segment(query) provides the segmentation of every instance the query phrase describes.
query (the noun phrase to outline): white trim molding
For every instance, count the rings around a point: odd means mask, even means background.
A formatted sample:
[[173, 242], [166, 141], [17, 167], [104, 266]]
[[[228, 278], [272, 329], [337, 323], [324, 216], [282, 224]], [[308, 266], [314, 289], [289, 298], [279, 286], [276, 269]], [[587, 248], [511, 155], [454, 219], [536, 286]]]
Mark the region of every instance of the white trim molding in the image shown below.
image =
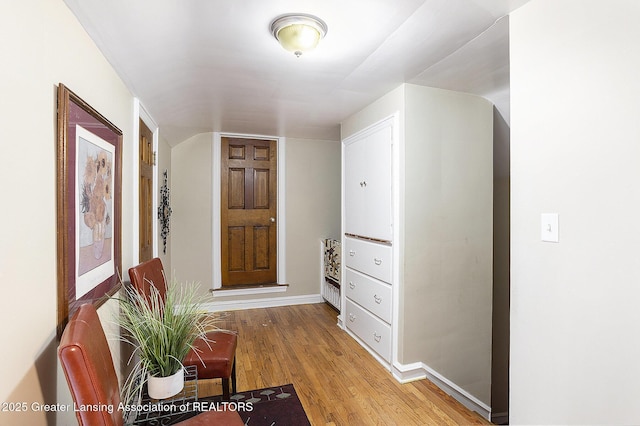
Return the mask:
[[428, 379], [445, 392], [454, 398], [470, 410], [476, 412], [487, 420], [491, 420], [491, 407], [486, 404], [465, 390], [425, 364], [420, 362], [405, 365], [395, 362], [392, 369], [392, 374], [399, 382], [404, 383], [417, 380]]
[[235, 310], [239, 310], [288, 306], [310, 304], [325, 303], [320, 294], [309, 294], [311, 295], [289, 296], [285, 297], [263, 298], [240, 300], [219, 301], [203, 304], [203, 308], [210, 312], [215, 312]]
[[221, 215], [220, 211], [221, 195], [221, 133], [213, 133], [212, 146], [212, 239], [212, 290], [222, 288], [221, 269]]
[[250, 295], [265, 294], [282, 292], [286, 292], [288, 285], [281, 285], [261, 286], [255, 285], [257, 286], [246, 288], [231, 289], [219, 290], [211, 290], [213, 298], [222, 298], [232, 296], [241, 296]]

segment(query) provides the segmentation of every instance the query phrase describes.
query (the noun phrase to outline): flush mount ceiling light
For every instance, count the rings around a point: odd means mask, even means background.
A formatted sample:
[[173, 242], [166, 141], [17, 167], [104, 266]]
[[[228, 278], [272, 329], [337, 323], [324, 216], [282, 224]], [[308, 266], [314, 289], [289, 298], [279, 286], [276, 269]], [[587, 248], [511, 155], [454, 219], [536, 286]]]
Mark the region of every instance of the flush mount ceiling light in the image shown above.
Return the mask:
[[272, 34], [278, 41], [284, 49], [294, 53], [297, 57], [301, 56], [303, 52], [309, 51], [315, 48], [320, 40], [324, 37], [327, 31], [327, 26], [324, 21], [312, 15], [304, 14], [286, 14], [275, 19], [271, 24], [271, 30]]

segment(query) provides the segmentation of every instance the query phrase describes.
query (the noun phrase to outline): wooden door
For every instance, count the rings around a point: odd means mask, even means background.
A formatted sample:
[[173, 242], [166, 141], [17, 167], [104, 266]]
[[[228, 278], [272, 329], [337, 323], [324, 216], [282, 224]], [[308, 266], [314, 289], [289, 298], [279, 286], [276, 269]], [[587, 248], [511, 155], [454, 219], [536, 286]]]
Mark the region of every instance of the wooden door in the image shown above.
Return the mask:
[[264, 140], [223, 137], [221, 149], [221, 192], [222, 286], [228, 286], [277, 283], [277, 152], [277, 143], [273, 140]]
[[153, 155], [153, 135], [151, 131], [141, 119], [140, 122], [139, 153], [139, 213], [139, 262], [150, 260], [153, 256], [153, 171], [154, 162]]

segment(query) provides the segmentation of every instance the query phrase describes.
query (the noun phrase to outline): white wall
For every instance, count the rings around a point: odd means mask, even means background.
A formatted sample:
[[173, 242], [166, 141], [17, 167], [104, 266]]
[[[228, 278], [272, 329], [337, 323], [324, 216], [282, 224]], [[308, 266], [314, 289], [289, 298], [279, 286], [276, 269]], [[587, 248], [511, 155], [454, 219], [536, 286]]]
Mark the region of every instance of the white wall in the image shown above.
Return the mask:
[[[598, 1], [594, 0], [534, 0], [511, 15], [511, 112], [512, 220], [511, 375], [511, 424], [640, 424], [639, 386], [640, 380], [640, 267], [640, 123], [640, 48], [640, 3], [635, 0]], [[559, 213], [559, 243], [543, 243], [540, 237], [540, 213]]]
[[[0, 138], [4, 160], [0, 172], [2, 203], [0, 211], [0, 280], [3, 286], [0, 301], [0, 339], [3, 343], [3, 361], [0, 365], [0, 402], [54, 403], [70, 399], [64, 377], [57, 365], [56, 348], [56, 301], [57, 295], [56, 240], [56, 85], [61, 81], [123, 131], [123, 267], [128, 267], [132, 251], [130, 233], [133, 221], [127, 213], [131, 208], [133, 195], [129, 189], [132, 181], [131, 172], [132, 96], [71, 13], [61, 0], [24, 0], [0, 2], [0, 55], [2, 62], [0, 69]], [[23, 413], [0, 412], [0, 424], [23, 424], [36, 425], [53, 424], [56, 414], [30, 411]], [[58, 424], [75, 424], [74, 414], [67, 414], [68, 423], [60, 420]]]
[[286, 251], [286, 276], [291, 288], [286, 295], [299, 295], [316, 294], [320, 291], [319, 282], [319, 272], [321, 268], [319, 240], [325, 238], [340, 238], [341, 173], [341, 144], [337, 141], [299, 139], [287, 138], [286, 151], [286, 218], [287, 222]]
[[404, 319], [404, 351], [402, 361], [408, 363], [420, 361], [490, 407], [491, 375], [493, 197], [493, 108], [490, 102], [478, 96], [412, 85], [406, 85], [406, 110], [404, 212], [405, 231], [404, 246], [404, 309], [401, 315]]
[[172, 199], [171, 264], [165, 265], [166, 273], [175, 277], [179, 282], [199, 282], [204, 295], [209, 294], [208, 289], [212, 288], [212, 244], [211, 240], [212, 230], [212, 133], [203, 133], [194, 136], [179, 144], [171, 150], [171, 195]]

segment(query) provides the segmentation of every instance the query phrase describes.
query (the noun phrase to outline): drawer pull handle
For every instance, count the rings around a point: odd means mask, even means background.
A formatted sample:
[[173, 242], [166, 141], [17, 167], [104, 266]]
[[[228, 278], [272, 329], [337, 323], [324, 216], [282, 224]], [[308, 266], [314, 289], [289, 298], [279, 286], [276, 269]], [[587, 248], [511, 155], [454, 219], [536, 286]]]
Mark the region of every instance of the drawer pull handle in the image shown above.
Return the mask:
[[378, 297], [378, 296], [374, 294], [374, 300], [377, 304], [381, 304], [382, 300], [382, 297]]
[[355, 250], [349, 250], [349, 255], [353, 257], [353, 255], [354, 257], [356, 253]]
[[354, 284], [351, 280], [349, 283], [349, 285], [350, 289], [354, 289], [356, 287], [355, 282]]
[[373, 334], [374, 339], [376, 342], [380, 342], [382, 336], [377, 334], [375, 331]]
[[381, 265], [382, 263], [382, 259], [376, 258], [374, 258], [374, 263], [377, 265]]
[[356, 320], [356, 316], [354, 314], [350, 313], [349, 316], [349, 318], [350, 322], [354, 322]]

